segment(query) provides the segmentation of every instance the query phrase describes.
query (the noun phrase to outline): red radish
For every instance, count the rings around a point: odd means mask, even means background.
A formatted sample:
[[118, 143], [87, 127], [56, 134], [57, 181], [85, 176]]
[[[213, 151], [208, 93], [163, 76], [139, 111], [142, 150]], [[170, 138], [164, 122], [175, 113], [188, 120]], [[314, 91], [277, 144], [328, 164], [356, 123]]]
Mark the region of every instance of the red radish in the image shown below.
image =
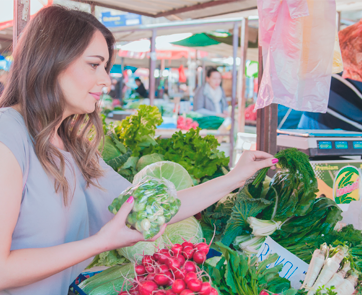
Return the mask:
[[187, 272], [186, 271], [183, 267], [182, 269], [180, 269], [173, 271], [174, 274], [176, 279], [184, 279]]
[[212, 288], [211, 289], [210, 295], [218, 295], [218, 293], [216, 289]]
[[137, 279], [139, 282], [147, 280], [146, 279], [146, 277], [144, 276], [137, 276]]
[[205, 253], [201, 251], [198, 251], [193, 254], [193, 259], [196, 263], [201, 264], [203, 264], [206, 260], [206, 255]]
[[154, 253], [153, 258], [155, 261], [158, 261], [160, 257], [161, 256], [159, 252], [155, 252], [157, 253]]
[[194, 246], [195, 245], [190, 242], [186, 241], [182, 244], [183, 249], [184, 248], [189, 247], [193, 248]]
[[168, 259], [167, 263], [166, 263], [169, 268], [170, 269], [174, 271], [175, 270], [179, 269], [181, 266], [181, 264], [179, 260], [175, 257], [172, 257]]
[[267, 293], [267, 292], [263, 290], [264, 291], [261, 291], [259, 295], [269, 295], [269, 293]]
[[140, 295], [149, 295], [154, 294], [152, 293], [158, 289], [158, 288], [157, 284], [155, 282], [151, 281], [147, 281], [139, 283], [139, 291]]
[[180, 294], [186, 287], [186, 285], [184, 281], [180, 279], [176, 279], [178, 280], [175, 280], [172, 286], [172, 291], [177, 294]]
[[200, 295], [209, 295], [211, 291], [212, 288], [210, 284], [211, 283], [205, 282], [203, 284], [202, 282], [201, 290], [199, 292]]
[[152, 294], [155, 295], [165, 295], [166, 294], [165, 290], [159, 290], [154, 293]]
[[146, 270], [144, 265], [136, 265], [135, 267], [135, 271], [137, 275], [142, 275], [146, 273]]
[[155, 271], [154, 267], [152, 266], [146, 266], [145, 269], [147, 273], [154, 273]]
[[168, 282], [170, 277], [165, 274], [157, 274], [156, 276], [155, 274], [154, 280], [156, 284], [160, 286], [164, 286], [167, 285]]
[[193, 272], [190, 272], [185, 275], [185, 279], [184, 280], [186, 284], [191, 280], [195, 280], [193, 279], [197, 280], [198, 279], [197, 274]]
[[196, 279], [192, 279], [187, 282], [187, 286], [191, 291], [198, 292], [200, 291], [202, 286], [202, 282], [200, 280]]
[[177, 255], [176, 258], [180, 261], [181, 265], [181, 266], [185, 264], [185, 260], [186, 261], [184, 256], [181, 254]]
[[[170, 289], [166, 291], [166, 295], [175, 295], [177, 294], [173, 292], [172, 289]], [[122, 293], [122, 295], [123, 295], [123, 294]]]
[[188, 272], [196, 272], [196, 265], [191, 261], [187, 261], [184, 266], [185, 271]]
[[197, 251], [201, 251], [205, 253], [207, 255], [209, 251], [209, 245], [203, 242], [196, 245], [196, 247]]
[[195, 293], [193, 291], [186, 289], [183, 291], [182, 291], [180, 295], [195, 295]]
[[169, 271], [169, 267], [167, 265], [163, 264], [159, 265], [156, 271], [158, 273], [164, 273], [168, 271]]
[[[123, 292], [118, 293], [118, 295], [128, 295], [130, 294], [126, 291], [121, 291]], [[167, 294], [166, 293], [166, 295], [167, 295]]]
[[170, 258], [171, 256], [168, 250], [167, 249], [163, 249], [159, 251], [159, 254], [160, 256], [158, 260], [159, 262], [165, 264], [168, 260], [169, 256]]
[[171, 248], [171, 252], [176, 256], [180, 254], [183, 249], [183, 246], [180, 244], [174, 244]]
[[135, 287], [132, 287], [129, 291], [130, 294], [133, 295], [138, 295], [139, 293], [139, 287], [137, 286], [133, 286]]
[[155, 274], [151, 273], [153, 274], [148, 274], [146, 278], [147, 281], [153, 281], [155, 276]]
[[144, 255], [143, 259], [142, 260], [142, 264], [145, 266], [152, 265], [154, 260], [153, 261], [153, 257], [149, 255]]
[[184, 248], [182, 254], [186, 257], [184, 258], [190, 259], [192, 258], [195, 251], [195, 249], [191, 247], [188, 247]]

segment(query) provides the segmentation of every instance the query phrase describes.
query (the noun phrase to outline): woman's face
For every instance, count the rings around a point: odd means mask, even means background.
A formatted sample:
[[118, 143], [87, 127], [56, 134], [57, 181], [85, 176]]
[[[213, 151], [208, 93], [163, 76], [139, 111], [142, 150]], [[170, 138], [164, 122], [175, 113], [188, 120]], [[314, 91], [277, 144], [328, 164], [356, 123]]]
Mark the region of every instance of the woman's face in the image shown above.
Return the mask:
[[65, 98], [65, 108], [63, 117], [65, 118], [74, 114], [82, 114], [91, 113], [95, 110], [96, 104], [100, 99], [103, 87], [109, 87], [111, 83], [110, 77], [106, 71], [106, 67], [109, 60], [109, 55], [107, 43], [102, 33], [97, 30], [94, 34], [90, 43], [82, 55], [70, 64], [67, 69], [62, 72], [59, 76], [58, 81]]
[[211, 77], [206, 77], [206, 80], [213, 89], [215, 89], [221, 85], [222, 78], [220, 73], [218, 72], [212, 72], [210, 76]]

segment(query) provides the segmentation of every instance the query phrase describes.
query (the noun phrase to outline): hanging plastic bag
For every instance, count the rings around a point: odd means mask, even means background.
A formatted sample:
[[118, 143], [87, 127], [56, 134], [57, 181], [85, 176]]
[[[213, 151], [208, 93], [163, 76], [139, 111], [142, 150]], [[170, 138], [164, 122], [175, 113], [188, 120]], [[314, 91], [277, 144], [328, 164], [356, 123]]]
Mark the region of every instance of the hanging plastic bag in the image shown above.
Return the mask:
[[335, 39], [336, 19], [336, 7], [335, 0], [327, 0], [323, 1], [317, 0], [258, 0], [259, 22], [259, 38], [263, 53], [263, 62], [264, 70], [256, 106], [256, 110], [274, 103], [281, 104], [296, 110], [314, 112], [326, 112], [328, 101], [332, 70]]
[[153, 238], [161, 229], [162, 225], [170, 221], [175, 216], [179, 209], [181, 202], [177, 197], [177, 192], [173, 183], [165, 179], [159, 179], [147, 176], [137, 184], [132, 186], [120, 194], [118, 198], [114, 199], [112, 203], [108, 208], [111, 213], [116, 214], [127, 199], [132, 196], [134, 197], [134, 206], [126, 221], [127, 225], [141, 232], [146, 240]]

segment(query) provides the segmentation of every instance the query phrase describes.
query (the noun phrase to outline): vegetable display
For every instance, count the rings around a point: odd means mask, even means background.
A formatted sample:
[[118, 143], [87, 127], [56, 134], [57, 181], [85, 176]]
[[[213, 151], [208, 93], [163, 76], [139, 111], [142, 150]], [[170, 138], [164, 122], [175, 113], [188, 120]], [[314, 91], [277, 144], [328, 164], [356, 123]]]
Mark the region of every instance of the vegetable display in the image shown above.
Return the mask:
[[141, 232], [146, 240], [150, 239], [156, 235], [160, 230], [162, 225], [170, 221], [177, 213], [181, 204], [180, 200], [177, 197], [175, 186], [170, 181], [158, 179], [147, 176], [140, 182], [136, 185], [132, 186], [120, 194], [118, 198], [114, 199], [112, 203], [109, 207], [109, 211], [114, 214], [116, 214], [125, 201], [132, 196], [134, 197], [134, 203], [133, 208], [127, 219], [127, 225], [131, 226]]
[[218, 289], [220, 295], [251, 295], [268, 294], [265, 289], [273, 293], [279, 293], [287, 295], [293, 295], [297, 293], [297, 290], [291, 289], [290, 286], [290, 282], [286, 279], [280, 277], [279, 273], [283, 267], [283, 264], [279, 264], [273, 267], [266, 267], [270, 264], [275, 263], [278, 258], [277, 254], [271, 255], [261, 263], [258, 263], [258, 259], [256, 256], [251, 258], [244, 254], [240, 254], [219, 242], [216, 242], [217, 245], [222, 253], [222, 257], [217, 257], [207, 260], [205, 267], [215, 285]]
[[351, 255], [347, 246], [328, 247], [325, 243], [320, 248], [315, 250], [304, 281], [301, 289], [307, 292], [307, 295], [321, 294], [328, 293], [338, 295], [352, 295], [356, 290], [359, 274], [351, 263]]
[[217, 295], [218, 293], [214, 288], [212, 282], [205, 271], [200, 266], [206, 262], [206, 256], [209, 251], [209, 245], [203, 242], [194, 244], [184, 239], [183, 244], [171, 244], [169, 247], [158, 250], [153, 256], [147, 255], [142, 255], [142, 259], [140, 264], [135, 265], [134, 271], [137, 276], [133, 279], [128, 279], [125, 283], [120, 293], [121, 295], [130, 294], [149, 295], [153, 294], [176, 295], [174, 294], [189, 295], [197, 294], [204, 295]]

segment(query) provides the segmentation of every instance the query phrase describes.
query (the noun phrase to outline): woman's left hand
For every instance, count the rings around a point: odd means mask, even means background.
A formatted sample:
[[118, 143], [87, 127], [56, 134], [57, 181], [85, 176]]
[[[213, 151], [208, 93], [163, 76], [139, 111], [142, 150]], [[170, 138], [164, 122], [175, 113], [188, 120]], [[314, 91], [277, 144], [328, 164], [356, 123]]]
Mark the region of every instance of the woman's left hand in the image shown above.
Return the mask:
[[275, 164], [279, 161], [271, 155], [267, 153], [260, 151], [244, 151], [241, 157], [237, 163], [235, 167], [227, 176], [234, 179], [235, 187], [240, 187], [244, 185], [245, 181], [251, 177], [259, 170], [266, 167], [270, 167], [275, 168]]

